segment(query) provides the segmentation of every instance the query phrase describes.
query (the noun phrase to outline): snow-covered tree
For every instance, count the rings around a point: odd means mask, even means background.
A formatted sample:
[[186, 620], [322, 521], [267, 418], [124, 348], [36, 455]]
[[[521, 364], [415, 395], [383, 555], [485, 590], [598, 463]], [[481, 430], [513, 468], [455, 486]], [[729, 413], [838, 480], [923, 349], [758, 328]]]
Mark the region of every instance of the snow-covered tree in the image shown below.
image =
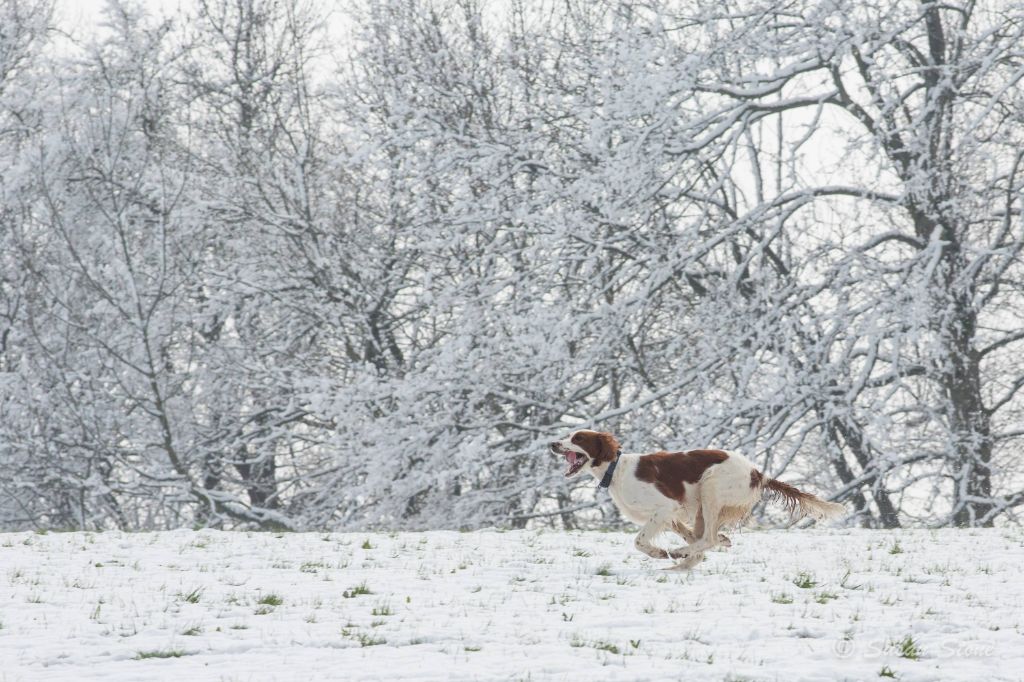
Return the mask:
[[566, 483], [543, 444], [577, 425], [613, 429], [629, 450], [728, 447], [743, 451], [768, 472], [843, 500], [865, 525], [984, 525], [1015, 519], [1024, 498], [1021, 331], [1024, 3], [722, 0], [515, 2], [502, 6], [468, 0], [384, 0], [335, 9], [311, 0], [199, 0], [167, 19], [112, 1], [99, 35], [41, 55], [49, 6], [10, 0], [0, 42], [0, 137], [3, 202], [0, 212], [0, 465], [4, 523], [77, 526], [446, 527], [614, 522], [614, 512], [583, 478]]

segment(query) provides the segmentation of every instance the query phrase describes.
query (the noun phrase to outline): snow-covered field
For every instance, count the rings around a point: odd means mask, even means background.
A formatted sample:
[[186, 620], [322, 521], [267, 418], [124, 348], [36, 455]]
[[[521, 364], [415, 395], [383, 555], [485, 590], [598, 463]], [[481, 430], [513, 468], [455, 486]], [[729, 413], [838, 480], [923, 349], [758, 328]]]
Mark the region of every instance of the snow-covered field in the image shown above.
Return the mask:
[[356, 534], [276, 534], [216, 532], [0, 534], [0, 680], [420, 680], [485, 679], [577, 680], [638, 679], [820, 680], [897, 678], [903, 680], [1024, 680], [1024, 530], [1010, 529], [958, 531], [749, 531], [733, 533], [734, 547], [685, 574], [658, 570], [668, 564], [637, 554], [627, 533], [529, 531], [515, 532]]

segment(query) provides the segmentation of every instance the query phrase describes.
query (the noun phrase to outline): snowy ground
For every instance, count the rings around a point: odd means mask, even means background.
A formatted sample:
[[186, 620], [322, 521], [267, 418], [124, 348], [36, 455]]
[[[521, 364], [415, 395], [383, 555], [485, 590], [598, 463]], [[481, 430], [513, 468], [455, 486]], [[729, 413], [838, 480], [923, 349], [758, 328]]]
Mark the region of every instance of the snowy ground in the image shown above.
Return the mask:
[[666, 564], [637, 554], [624, 533], [509, 532], [376, 534], [271, 534], [214, 532], [0, 534], [0, 680], [404, 680], [499, 679], [566, 680], [648, 679], [815, 680], [898, 678], [903, 680], [1024, 679], [1024, 529], [980, 531], [750, 531], [733, 533], [734, 548], [709, 558], [689, 574], [659, 571]]

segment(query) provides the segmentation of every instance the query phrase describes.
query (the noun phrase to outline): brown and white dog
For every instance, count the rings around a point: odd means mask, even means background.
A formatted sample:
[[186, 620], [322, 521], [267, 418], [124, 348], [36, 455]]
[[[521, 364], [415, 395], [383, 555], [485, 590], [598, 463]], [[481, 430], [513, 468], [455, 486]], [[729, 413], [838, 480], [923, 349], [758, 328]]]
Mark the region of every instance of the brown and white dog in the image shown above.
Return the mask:
[[[841, 515], [845, 510], [842, 505], [825, 501], [785, 483], [766, 477], [746, 458], [736, 453], [710, 449], [646, 454], [620, 453], [619, 443], [611, 433], [577, 430], [564, 439], [550, 443], [551, 452], [565, 457], [568, 463], [565, 477], [575, 476], [585, 469], [598, 480], [608, 484], [609, 492], [622, 515], [642, 527], [634, 542], [637, 549], [654, 558], [668, 558], [680, 560], [673, 568], [687, 569], [701, 562], [705, 552], [718, 546], [731, 546], [731, 542], [718, 530], [745, 520], [754, 505], [766, 494], [784, 504], [795, 517], [809, 516], [820, 519]], [[655, 546], [651, 540], [664, 530], [672, 530], [687, 542], [688, 546], [665, 550]], [[602, 480], [615, 461], [610, 481]]]

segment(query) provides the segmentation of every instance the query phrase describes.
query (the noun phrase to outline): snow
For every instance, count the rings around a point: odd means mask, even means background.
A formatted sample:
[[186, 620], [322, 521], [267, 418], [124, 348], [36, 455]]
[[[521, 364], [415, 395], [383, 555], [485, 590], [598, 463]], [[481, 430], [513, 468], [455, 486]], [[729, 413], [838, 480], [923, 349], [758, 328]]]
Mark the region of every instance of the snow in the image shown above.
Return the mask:
[[628, 533], [529, 531], [278, 534], [206, 531], [0, 534], [0, 679], [5, 680], [414, 680], [517, 679], [550, 680], [710, 679], [785, 680], [877, 679], [886, 670], [903, 680], [1024, 679], [1024, 528], [978, 530], [748, 530], [731, 534], [735, 546], [686, 573], [658, 570], [669, 564], [637, 554]]

